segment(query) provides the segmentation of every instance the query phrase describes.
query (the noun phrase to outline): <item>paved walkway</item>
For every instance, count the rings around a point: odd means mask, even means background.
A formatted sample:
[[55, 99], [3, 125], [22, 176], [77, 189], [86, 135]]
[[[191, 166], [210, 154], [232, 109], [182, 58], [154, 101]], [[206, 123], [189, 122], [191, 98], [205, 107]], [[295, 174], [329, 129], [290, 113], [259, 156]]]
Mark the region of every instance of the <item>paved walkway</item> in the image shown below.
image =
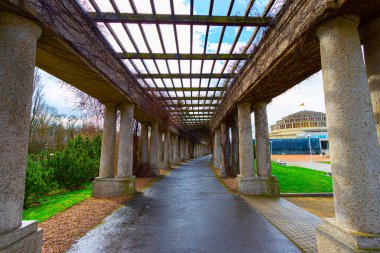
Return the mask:
[[321, 219], [315, 215], [282, 198], [259, 197], [249, 196], [243, 196], [244, 199], [261, 214], [285, 234], [289, 238], [299, 246], [304, 252], [309, 253], [317, 252], [316, 229], [321, 223]]
[[329, 164], [318, 162], [309, 162], [305, 161], [301, 162], [295, 162], [291, 161], [293, 162], [287, 162], [287, 165], [290, 166], [296, 166], [305, 168], [309, 168], [315, 170], [324, 171], [322, 172], [327, 172], [331, 173], [331, 164]]
[[78, 241], [69, 252], [187, 252], [259, 252], [300, 252], [297, 248], [281, 233], [268, 222], [254, 209], [250, 205], [237, 195], [229, 193], [217, 180], [208, 166], [210, 156], [194, 160], [183, 165], [155, 184], [150, 188], [110, 216], [99, 226]]

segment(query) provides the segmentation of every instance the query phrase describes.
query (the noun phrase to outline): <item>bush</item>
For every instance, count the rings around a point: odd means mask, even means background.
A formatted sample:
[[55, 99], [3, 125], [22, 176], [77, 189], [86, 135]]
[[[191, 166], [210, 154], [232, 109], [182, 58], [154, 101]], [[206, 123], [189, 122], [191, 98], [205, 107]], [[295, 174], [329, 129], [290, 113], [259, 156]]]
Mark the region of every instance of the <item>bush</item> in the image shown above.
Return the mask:
[[30, 204], [36, 202], [39, 198], [48, 193], [57, 189], [58, 185], [54, 178], [54, 170], [46, 165], [47, 157], [46, 153], [38, 155], [31, 155], [28, 157], [27, 164], [26, 177], [25, 184], [24, 207], [26, 207]]
[[89, 181], [98, 175], [100, 159], [101, 141], [101, 137], [97, 136], [93, 138], [77, 136], [77, 137], [70, 141], [67, 146], [63, 151], [58, 151], [53, 153], [45, 152], [41, 153], [38, 155], [29, 155], [28, 159], [26, 177], [25, 191], [24, 206], [26, 207], [32, 203], [37, 202], [42, 196], [58, 189], [66, 189], [71, 190], [80, 188], [84, 183]]
[[55, 153], [49, 160], [49, 166], [55, 168], [55, 179], [60, 186], [71, 190], [76, 189], [92, 178], [96, 177], [98, 173], [100, 160], [100, 154], [101, 140], [99, 136], [98, 136], [93, 139], [87, 137], [85, 138], [79, 136], [69, 142], [67, 147], [63, 151]]

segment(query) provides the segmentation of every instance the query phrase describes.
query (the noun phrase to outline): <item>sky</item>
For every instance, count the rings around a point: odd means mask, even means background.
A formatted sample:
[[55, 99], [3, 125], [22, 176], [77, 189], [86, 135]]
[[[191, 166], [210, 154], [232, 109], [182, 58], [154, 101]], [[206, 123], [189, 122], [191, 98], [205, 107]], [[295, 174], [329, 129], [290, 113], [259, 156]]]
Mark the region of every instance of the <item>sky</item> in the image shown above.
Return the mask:
[[[268, 106], [268, 118], [270, 126], [290, 113], [294, 113], [302, 109], [299, 105], [304, 103], [307, 110], [325, 111], [321, 74], [317, 74], [274, 99]], [[79, 115], [77, 111], [72, 111], [75, 106], [73, 96], [67, 89], [62, 86], [56, 78], [44, 73], [42, 80], [45, 84], [45, 93], [47, 102], [58, 109], [59, 113]], [[136, 69], [142, 73], [147, 73], [146, 68], [152, 73], [179, 73], [179, 69], [184, 73], [190, 73], [190, 60], [168, 60], [169, 70], [164, 60], [157, 60], [157, 68], [152, 60], [124, 60], [125, 65], [132, 73], [136, 73]], [[163, 53], [163, 49], [168, 53], [177, 53], [174, 36], [174, 30], [172, 25], [160, 25], [164, 43], [164, 49], [160, 44], [157, 30], [155, 25], [144, 24], [143, 28], [147, 36], [148, 43], [153, 53]], [[221, 86], [225, 80], [211, 79], [183, 79], [182, 84], [180, 79], [152, 79], [145, 79], [145, 83], [140, 79], [140, 84], [145, 86], [172, 87], [189, 87], [191, 81], [193, 87], [212, 87]], [[102, 23], [98, 23], [98, 27], [116, 52], [122, 52], [123, 48], [127, 52], [135, 53], [136, 50], [121, 24], [111, 24], [111, 27], [123, 44], [118, 45], [111, 35], [109, 30]], [[222, 60], [216, 61], [215, 66], [212, 70], [212, 60], [204, 61], [203, 69], [200, 61], [192, 60], [192, 73], [221, 73], [224, 63], [228, 66], [224, 72], [226, 74], [236, 61], [227, 62]], [[177, 25], [177, 30], [179, 41], [179, 53], [190, 53], [190, 25]], [[193, 53], [203, 53], [206, 26], [194, 26], [193, 35]], [[210, 26], [206, 53], [211, 54], [216, 52], [222, 29], [217, 26]], [[238, 31], [238, 27], [227, 27], [223, 38], [220, 53], [230, 53], [232, 44]], [[128, 29], [133, 35], [138, 50], [143, 53], [149, 52], [137, 24], [127, 24]], [[255, 28], [251, 27], [244, 27], [241, 33], [233, 53], [237, 53], [241, 48], [245, 47]], [[210, 0], [194, 0], [194, 15], [209, 15]], [[226, 15], [231, 0], [215, 0], [212, 15]], [[190, 14], [190, 0], [174, 0], [174, 14]], [[244, 15], [249, 0], [235, 0], [232, 10], [231, 15]], [[156, 12], [162, 14], [170, 14], [170, 0], [154, 0]], [[249, 16], [261, 16], [269, 0], [256, 0]], [[134, 0], [138, 13], [153, 13], [149, 0]], [[176, 92], [170, 92], [166, 95], [182, 97], [195, 96], [214, 96], [213, 92]], [[102, 12], [115, 12], [108, 0], [95, 0]], [[132, 13], [132, 8], [126, 0], [114, 0], [121, 12]], [[94, 11], [87, 0], [78, 0], [86, 11]], [[258, 43], [265, 28], [261, 29], [253, 44]], [[285, 0], [277, 0], [274, 6], [280, 6]], [[216, 91], [215, 96], [220, 96], [222, 92]], [[268, 15], [276, 15], [273, 10]], [[193, 101], [185, 101], [189, 104]], [[250, 47], [249, 52], [254, 47]]]
[[[300, 104], [305, 103], [305, 109], [314, 111], [325, 112], [325, 108], [322, 77], [321, 72], [318, 73], [300, 83], [281, 95], [273, 99], [267, 108], [269, 126], [276, 123], [276, 121], [290, 114], [303, 110]], [[74, 115], [80, 116], [79, 115], [78, 111], [74, 110], [75, 106], [75, 98], [72, 92], [63, 87], [57, 78], [54, 77], [45, 72], [41, 71], [42, 75], [42, 81], [44, 84], [45, 99], [48, 104], [57, 108], [59, 114]], [[252, 114], [252, 121], [254, 118], [254, 114]]]

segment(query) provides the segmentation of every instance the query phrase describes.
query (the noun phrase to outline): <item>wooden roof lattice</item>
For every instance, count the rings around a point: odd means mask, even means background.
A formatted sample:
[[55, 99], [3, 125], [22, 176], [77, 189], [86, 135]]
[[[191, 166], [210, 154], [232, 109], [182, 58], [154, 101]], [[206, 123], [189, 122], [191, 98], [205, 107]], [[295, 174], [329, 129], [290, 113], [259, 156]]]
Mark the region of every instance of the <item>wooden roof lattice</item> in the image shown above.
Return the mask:
[[221, 102], [226, 91], [233, 83], [241, 68], [247, 61], [254, 48], [259, 42], [266, 30], [274, 21], [277, 14], [286, 0], [248, 0], [242, 1], [228, 0], [121, 0], [77, 0], [90, 19], [98, 28], [114, 50], [115, 55], [122, 61], [141, 86], [158, 99], [171, 115], [174, 122], [189, 130], [206, 126]]

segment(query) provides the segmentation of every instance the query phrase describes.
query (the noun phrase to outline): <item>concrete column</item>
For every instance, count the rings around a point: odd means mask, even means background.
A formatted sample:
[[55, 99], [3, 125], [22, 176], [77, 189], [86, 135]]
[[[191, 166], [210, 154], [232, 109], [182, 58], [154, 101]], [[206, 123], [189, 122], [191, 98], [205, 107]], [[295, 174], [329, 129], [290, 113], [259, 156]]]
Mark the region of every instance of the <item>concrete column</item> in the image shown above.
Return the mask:
[[363, 60], [360, 41], [357, 29], [359, 22], [358, 17], [344, 16], [327, 21], [317, 29], [317, 35], [320, 41], [320, 46], [327, 118], [327, 126], [329, 130], [329, 139], [335, 202], [335, 219], [324, 219], [322, 224], [318, 229], [317, 239], [319, 252], [346, 252], [369, 251], [376, 252], [380, 251], [380, 151], [367, 77]]
[[238, 106], [238, 121], [239, 143], [239, 157], [240, 173], [237, 177], [237, 182], [238, 188], [241, 193], [252, 195], [278, 195], [279, 191], [278, 182], [274, 177], [266, 176], [255, 177], [254, 166], [253, 144], [252, 137], [251, 116], [250, 107], [250, 103], [239, 103]]
[[173, 158], [174, 164], [178, 164], [179, 159], [178, 158], [178, 135], [174, 135], [173, 138]]
[[186, 139], [185, 142], [185, 154], [186, 160], [190, 159], [189, 150], [189, 143]]
[[134, 112], [134, 105], [131, 103], [122, 103], [120, 106], [120, 126], [118, 150], [117, 171], [117, 177], [114, 177], [114, 159], [115, 147], [116, 125], [116, 106], [113, 104], [106, 104], [105, 106], [104, 125], [102, 143], [101, 162], [99, 177], [95, 178], [93, 185], [93, 189], [92, 193], [93, 197], [106, 197], [128, 195], [135, 193], [135, 179], [133, 176], [133, 134], [134, 120], [133, 116]]
[[158, 141], [159, 137], [158, 124], [157, 122], [153, 122], [151, 125], [150, 145], [150, 154], [149, 159], [150, 157], [150, 162], [151, 170], [154, 176], [159, 176], [160, 172], [159, 171], [159, 163], [158, 154], [159, 150]]
[[221, 142], [221, 158], [220, 173], [221, 177], [226, 177], [227, 175], [227, 165], [228, 167], [227, 160], [226, 146], [227, 130], [226, 124], [227, 123], [223, 122], [221, 124], [220, 134]]
[[164, 162], [168, 165], [170, 166], [171, 159], [170, 155], [171, 143], [170, 131], [166, 131], [165, 133], [164, 146]]
[[109, 103], [105, 105], [104, 115], [103, 130], [101, 152], [99, 175], [100, 178], [114, 178], [115, 151], [116, 133], [117, 109], [117, 105]]
[[250, 108], [251, 104], [249, 103], [239, 103], [238, 106], [238, 121], [239, 143], [239, 158], [240, 172], [239, 177], [254, 177], [254, 167], [253, 144], [252, 136], [251, 117], [251, 112]]
[[214, 163], [214, 167], [217, 169], [219, 169], [221, 165], [221, 148], [220, 133], [220, 129], [217, 129], [214, 134], [214, 158], [213, 156]]
[[181, 161], [185, 161], [186, 160], [185, 153], [185, 139], [181, 138], [180, 146], [181, 148]]
[[140, 165], [144, 165], [148, 163], [148, 125], [144, 123], [142, 123], [141, 126], [141, 131], [140, 150]]
[[363, 38], [363, 43], [365, 59], [366, 69], [369, 84], [369, 88], [374, 112], [379, 144], [380, 142], [380, 42], [380, 17], [374, 21], [366, 26], [363, 30], [364, 35]]
[[[4, 12], [0, 12], [0, 123], [0, 171], [1, 175], [0, 180], [0, 243], [4, 252], [37, 252], [41, 250], [42, 240], [42, 231], [38, 231], [37, 222], [34, 221], [22, 222], [22, 216], [24, 193], [30, 117], [31, 105], [33, 89], [33, 78], [34, 72], [37, 40], [41, 34], [41, 28], [28, 19]], [[22, 233], [31, 233], [26, 238], [19, 236]]]
[[119, 139], [118, 152], [117, 173], [117, 177], [121, 178], [126, 177], [133, 177], [133, 140], [134, 118], [134, 105], [131, 103], [124, 103], [120, 105], [120, 122]]
[[251, 190], [250, 194], [255, 195], [277, 195], [280, 193], [278, 180], [272, 174], [269, 133], [268, 130], [268, 126], [267, 113], [266, 109], [267, 105], [266, 103], [258, 103], [254, 105], [255, 120], [256, 152], [257, 176], [255, 180], [255, 186]]
[[266, 103], [258, 103], [254, 105], [255, 121], [255, 130], [256, 152], [257, 176], [264, 176], [268, 177], [272, 175], [272, 170], [270, 152], [270, 143], [268, 129], [267, 113], [266, 109], [267, 105]]
[[162, 137], [162, 132], [160, 131], [158, 131], [158, 161], [159, 163], [163, 161], [163, 148], [162, 144], [163, 146]]

